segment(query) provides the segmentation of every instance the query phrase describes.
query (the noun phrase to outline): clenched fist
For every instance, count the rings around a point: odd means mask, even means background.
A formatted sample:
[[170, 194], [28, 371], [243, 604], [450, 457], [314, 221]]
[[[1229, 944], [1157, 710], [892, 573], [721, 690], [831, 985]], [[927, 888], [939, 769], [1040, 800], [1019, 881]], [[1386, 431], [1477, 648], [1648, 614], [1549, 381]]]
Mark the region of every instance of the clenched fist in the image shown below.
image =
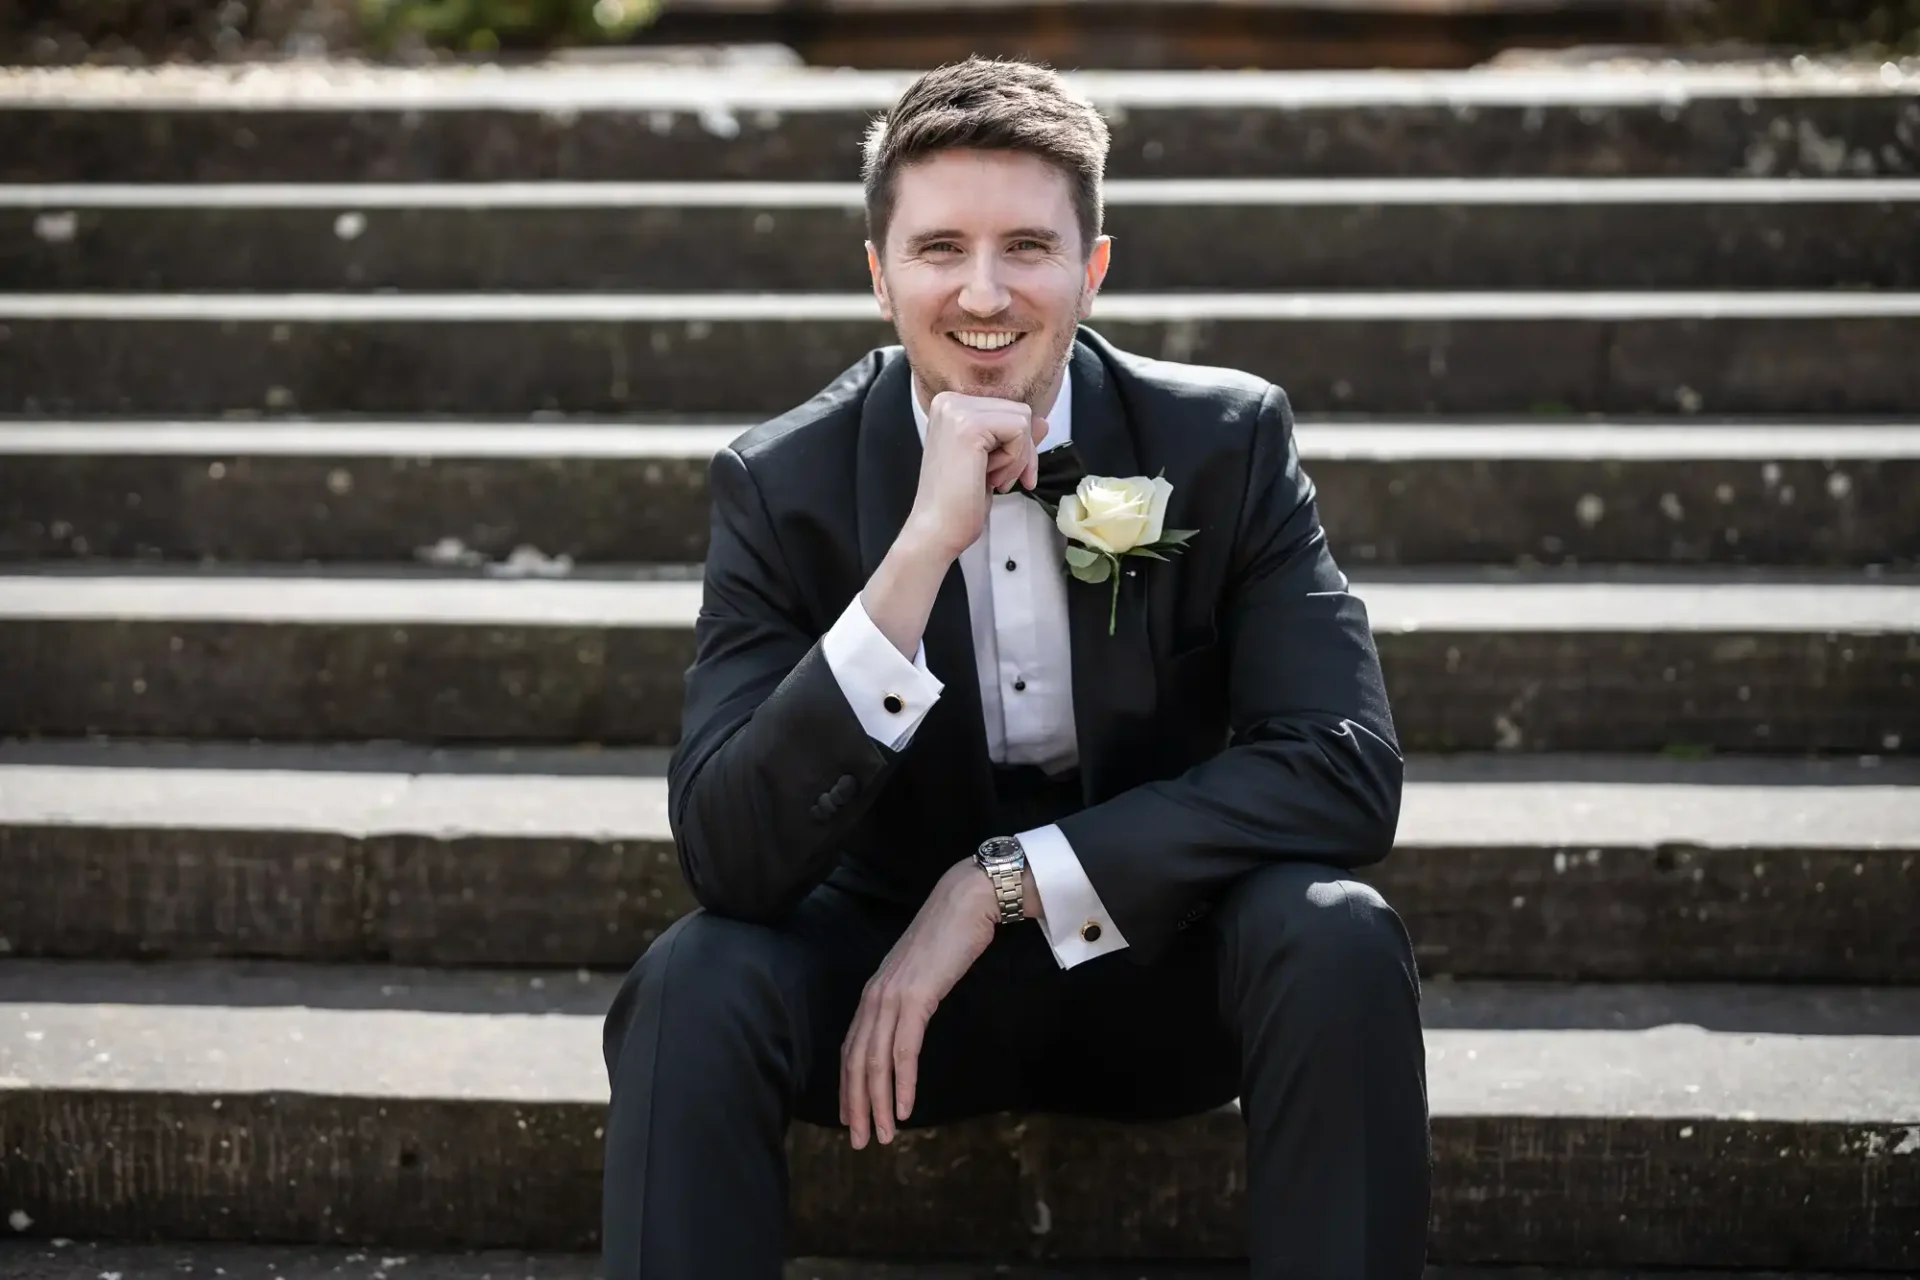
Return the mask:
[[942, 391], [931, 402], [917, 493], [907, 527], [915, 539], [953, 558], [979, 538], [987, 517], [991, 492], [1009, 493], [1016, 483], [1031, 490], [1037, 478], [1037, 444], [1045, 438], [1048, 426], [1025, 402]]

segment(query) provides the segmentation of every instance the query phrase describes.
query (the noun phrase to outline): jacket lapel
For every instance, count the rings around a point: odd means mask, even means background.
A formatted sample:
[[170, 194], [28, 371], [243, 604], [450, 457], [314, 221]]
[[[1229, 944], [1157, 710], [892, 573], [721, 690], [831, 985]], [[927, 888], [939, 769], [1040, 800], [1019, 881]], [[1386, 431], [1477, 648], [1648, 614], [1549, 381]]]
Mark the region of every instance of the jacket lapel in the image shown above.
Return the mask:
[[[1084, 797], [1090, 805], [1130, 787], [1146, 764], [1156, 696], [1144, 574], [1163, 567], [1153, 560], [1123, 557], [1114, 632], [1109, 636], [1112, 584], [1091, 585], [1069, 578], [1067, 585], [1074, 711]], [[1123, 401], [1104, 362], [1086, 342], [1076, 342], [1068, 366], [1073, 385], [1072, 436], [1091, 475], [1126, 477], [1140, 474], [1138, 455]]]
[[[931, 832], [958, 835], [984, 829], [995, 804], [964, 576], [956, 561], [943, 580], [923, 636], [928, 666], [945, 688], [915, 736], [910, 759], [929, 764], [932, 771], [919, 775], [934, 782], [916, 789]], [[893, 352], [875, 378], [862, 408], [854, 487], [863, 583], [872, 576], [899, 534], [912, 509], [923, 452], [912, 413], [910, 368], [903, 353]]]

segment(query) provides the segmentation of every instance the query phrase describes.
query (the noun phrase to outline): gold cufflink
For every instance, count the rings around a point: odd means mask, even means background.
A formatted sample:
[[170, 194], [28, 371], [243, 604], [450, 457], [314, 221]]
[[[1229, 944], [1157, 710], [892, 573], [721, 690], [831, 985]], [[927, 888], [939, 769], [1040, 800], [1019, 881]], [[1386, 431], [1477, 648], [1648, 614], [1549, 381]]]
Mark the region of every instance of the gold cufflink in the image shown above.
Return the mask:
[[899, 714], [904, 708], [904, 700], [897, 694], [887, 693], [883, 699], [883, 707], [889, 714]]
[[1081, 928], [1080, 935], [1085, 942], [1090, 943], [1097, 942], [1103, 933], [1100, 924], [1094, 921], [1089, 921]]

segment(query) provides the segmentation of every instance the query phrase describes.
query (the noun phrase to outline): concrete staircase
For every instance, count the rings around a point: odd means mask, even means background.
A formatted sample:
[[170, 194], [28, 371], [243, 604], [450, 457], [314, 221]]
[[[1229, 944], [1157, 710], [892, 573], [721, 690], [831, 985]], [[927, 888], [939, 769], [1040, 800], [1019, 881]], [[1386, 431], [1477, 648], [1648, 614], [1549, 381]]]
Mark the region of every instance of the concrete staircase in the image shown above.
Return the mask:
[[[0, 74], [0, 501], [0, 1064], [0, 1272], [10, 1276], [573, 1277], [589, 1273], [599, 1210], [600, 1018], [620, 971], [687, 905], [665, 822], [664, 749], [674, 740], [706, 535], [704, 459], [747, 423], [795, 402], [887, 335], [859, 290], [856, 138], [906, 76], [289, 70], [244, 76], [188, 71]], [[1093, 325], [1140, 351], [1251, 368], [1289, 387], [1335, 549], [1370, 604], [1411, 769], [1399, 851], [1373, 874], [1408, 919], [1425, 968], [1436, 1169], [1435, 1276], [1634, 1276], [1655, 1268], [1920, 1271], [1920, 104], [1913, 79], [1783, 69], [1440, 77], [1086, 76], [1115, 121], [1115, 275]], [[1238, 1117], [1129, 1128], [1043, 1118], [980, 1120], [859, 1155], [825, 1132], [795, 1130], [792, 1248], [792, 1280], [1226, 1276], [1242, 1242]]]

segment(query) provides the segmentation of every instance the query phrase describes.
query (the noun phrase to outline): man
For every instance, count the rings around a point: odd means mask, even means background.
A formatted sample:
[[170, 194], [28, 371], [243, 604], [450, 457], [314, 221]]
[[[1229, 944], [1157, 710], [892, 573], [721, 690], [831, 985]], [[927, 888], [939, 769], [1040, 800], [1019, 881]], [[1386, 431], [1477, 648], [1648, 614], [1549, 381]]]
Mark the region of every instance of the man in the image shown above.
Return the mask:
[[[923, 75], [868, 137], [864, 170], [873, 290], [901, 345], [869, 354], [808, 403], [748, 433], [714, 458], [712, 540], [669, 802], [680, 863], [702, 910], [672, 925], [635, 966], [609, 1014], [604, 1256], [614, 1280], [774, 1280], [781, 1267], [789, 1119], [846, 1127], [853, 1148], [889, 1143], [900, 1129], [994, 1111], [1044, 1110], [1139, 1120], [1196, 1113], [1240, 1098], [1246, 1125], [1253, 1274], [1351, 1280], [1420, 1274], [1428, 1203], [1427, 1120], [1416, 970], [1401, 922], [1374, 891], [1341, 873], [1387, 855], [1397, 823], [1402, 767], [1366, 615], [1328, 553], [1281, 390], [1242, 373], [1140, 359], [1082, 328], [1113, 249], [1099, 229], [1107, 128], [1041, 67], [975, 59]], [[1177, 528], [1198, 531], [1164, 558], [1106, 555]], [[1164, 479], [1165, 484], [1078, 490], [1080, 473]], [[1126, 494], [1159, 491], [1165, 511], [1126, 507]]]

